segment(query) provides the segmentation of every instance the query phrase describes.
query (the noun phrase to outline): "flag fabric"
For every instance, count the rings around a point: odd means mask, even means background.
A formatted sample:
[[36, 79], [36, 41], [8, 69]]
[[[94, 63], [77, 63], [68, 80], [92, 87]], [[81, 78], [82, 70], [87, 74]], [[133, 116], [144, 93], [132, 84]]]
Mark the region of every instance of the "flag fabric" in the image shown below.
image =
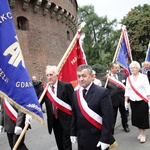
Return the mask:
[[78, 34], [76, 41], [75, 41], [73, 46], [72, 47], [72, 48], [68, 54], [67, 58], [66, 59], [59, 72], [59, 77], [58, 75], [59, 80], [67, 82], [71, 82], [74, 87], [77, 85], [77, 79], [76, 70], [79, 65], [83, 64], [87, 64], [86, 58], [84, 52], [83, 48], [82, 47], [80, 38], [80, 34], [78, 31], [77, 35]]
[[145, 61], [146, 61], [150, 62], [150, 44], [149, 44], [146, 55]]
[[123, 25], [122, 31], [121, 42], [119, 43], [119, 47], [118, 54], [116, 58], [116, 62], [117, 62], [124, 68], [124, 72], [128, 77], [131, 73], [131, 72], [129, 68], [129, 64], [131, 63], [132, 59], [131, 51], [128, 37], [127, 32], [124, 26]]
[[124, 38], [127, 49], [128, 57], [129, 55], [130, 60], [132, 60], [132, 57], [130, 45], [128, 35], [126, 28], [125, 24], [124, 26], [123, 24], [121, 30], [122, 30], [123, 38]]
[[31, 80], [28, 74], [23, 57], [19, 43], [16, 33], [16, 32], [11, 11], [9, 5], [8, 0], [1, 0], [0, 5], [0, 97], [2, 97], [6, 98], [8, 102], [24, 113], [30, 114], [32, 117], [36, 119], [42, 123], [44, 123], [43, 118], [43, 116], [40, 104], [37, 97]]

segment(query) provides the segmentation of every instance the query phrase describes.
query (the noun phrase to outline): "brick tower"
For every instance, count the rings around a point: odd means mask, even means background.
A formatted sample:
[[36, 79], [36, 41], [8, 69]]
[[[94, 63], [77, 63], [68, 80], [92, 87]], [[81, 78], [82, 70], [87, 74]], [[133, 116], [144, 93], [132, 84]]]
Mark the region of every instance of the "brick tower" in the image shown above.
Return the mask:
[[45, 78], [45, 66], [48, 65], [58, 65], [58, 64], [73, 38], [76, 32], [77, 28], [77, 4], [76, 0], [9, 0], [9, 2], [11, 9], [19, 41], [23, 54], [28, 71], [30, 76], [35, 75], [39, 78], [43, 75]]

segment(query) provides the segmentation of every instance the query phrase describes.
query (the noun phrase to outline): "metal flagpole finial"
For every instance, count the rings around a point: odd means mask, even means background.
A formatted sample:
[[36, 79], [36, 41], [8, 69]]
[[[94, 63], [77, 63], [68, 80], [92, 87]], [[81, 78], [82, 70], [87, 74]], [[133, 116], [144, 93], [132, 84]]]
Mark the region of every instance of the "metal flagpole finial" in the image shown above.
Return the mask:
[[84, 23], [83, 21], [80, 26], [82, 28], [86, 25], [85, 21]]
[[121, 27], [121, 29], [126, 30], [126, 26], [122, 24]]

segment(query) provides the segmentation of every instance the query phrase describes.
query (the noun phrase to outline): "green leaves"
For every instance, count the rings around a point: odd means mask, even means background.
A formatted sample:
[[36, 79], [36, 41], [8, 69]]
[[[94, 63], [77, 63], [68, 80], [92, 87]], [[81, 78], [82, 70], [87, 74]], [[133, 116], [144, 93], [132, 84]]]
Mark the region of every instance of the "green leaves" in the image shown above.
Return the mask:
[[145, 59], [146, 53], [150, 39], [150, 5], [146, 4], [142, 6], [140, 6], [140, 5], [136, 7], [129, 12], [126, 17], [124, 17], [122, 21], [121, 20], [122, 24], [126, 25], [128, 31], [129, 39], [132, 51], [133, 59], [139, 61], [139, 62], [143, 62]]
[[[83, 48], [85, 52], [87, 59], [89, 65], [95, 66], [95, 64], [100, 64], [101, 66], [99, 67], [96, 65], [98, 69], [94, 68], [96, 72], [100, 71], [98, 68], [103, 68], [101, 71], [103, 70], [103, 71], [107, 69], [108, 68], [108, 64], [112, 62], [118, 43], [120, 37], [121, 31], [116, 29], [117, 24], [118, 24], [116, 20], [115, 19], [111, 21], [108, 20], [107, 16], [105, 16], [99, 17], [94, 11], [94, 7], [91, 5], [80, 7], [78, 12], [79, 24], [84, 21], [86, 24], [81, 33], [85, 35], [85, 37], [83, 40]], [[140, 5], [134, 8], [121, 20], [121, 24], [124, 24], [127, 28], [130, 44], [132, 52], [133, 60], [138, 60], [136, 61], [143, 62], [145, 59], [146, 53], [150, 39], [150, 5], [146, 4], [142, 6], [140, 6]]]
[[[94, 11], [94, 7], [91, 5], [87, 6], [86, 6], [79, 8], [78, 15], [79, 20], [79, 24], [84, 21], [85, 23], [86, 21], [86, 25], [83, 29], [81, 33], [85, 35], [85, 37], [83, 41], [83, 48], [85, 52], [87, 60], [89, 65], [102, 64], [100, 65], [104, 67], [101, 67], [103, 71], [107, 69], [108, 64], [105, 63], [108, 62], [107, 58], [108, 60], [109, 58], [109, 64], [113, 59], [113, 55], [117, 46], [116, 47], [117, 42], [115, 41], [119, 39], [114, 36], [117, 32], [114, 29], [116, 25], [116, 20], [110, 21], [108, 21], [107, 17], [99, 17]], [[96, 69], [96, 73], [98, 69], [99, 68]]]

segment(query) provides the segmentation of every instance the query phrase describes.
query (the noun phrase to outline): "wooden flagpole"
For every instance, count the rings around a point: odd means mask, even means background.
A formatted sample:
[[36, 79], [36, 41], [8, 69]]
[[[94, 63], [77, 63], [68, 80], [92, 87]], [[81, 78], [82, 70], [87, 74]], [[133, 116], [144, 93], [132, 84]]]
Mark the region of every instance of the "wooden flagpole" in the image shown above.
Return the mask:
[[114, 63], [118, 53], [120, 47], [121, 41], [123, 37], [123, 33], [121, 33], [119, 41], [117, 47], [114, 57], [112, 63]]
[[[29, 126], [29, 124], [26, 124], [18, 139], [13, 148], [13, 150], [17, 150], [17, 149], [19, 145], [27, 130]], [[44, 96], [49, 86], [48, 82], [46, 86], [46, 87], [41, 95], [39, 99], [39, 103], [41, 103]]]
[[78, 37], [79, 33], [84, 26], [85, 26], [85, 22], [82, 22], [84, 23], [80, 23], [82, 24], [80, 25], [78, 30], [77, 31], [77, 32], [69, 46], [62, 58], [57, 67], [58, 68], [58, 72], [59, 72], [66, 61], [66, 60], [71, 52], [72, 49], [74, 45], [75, 44]]
[[13, 148], [13, 150], [17, 150], [18, 147], [21, 141], [27, 130], [29, 126], [29, 124], [26, 124], [19, 137]]
[[[62, 58], [57, 67], [58, 69], [59, 72], [60, 70], [64, 64], [66, 60], [72, 49], [72, 48], [74, 45], [78, 37], [78, 32], [82, 31], [81, 30], [85, 25], [84, 21], [82, 24], [81, 22], [81, 26], [80, 24], [78, 31], [77, 29], [77, 32], [69, 46]], [[26, 124], [17, 141], [15, 144], [15, 147], [14, 145], [13, 150], [17, 150], [18, 147], [21, 141], [27, 130], [29, 126], [29, 124]], [[44, 96], [49, 86], [48, 82], [47, 85], [40, 97], [39, 99], [39, 103], [41, 103]]]
[[[122, 38], [123, 38], [123, 33], [121, 32], [120, 38], [118, 43], [117, 48], [115, 52], [115, 53], [112, 63], [114, 63], [116, 59], [120, 46]], [[109, 71], [108, 76], [104, 87], [106, 88], [108, 83], [110, 73]]]
[[[123, 33], [121, 32], [120, 38], [118, 43], [117, 48], [115, 52], [115, 53], [112, 63], [116, 62], [115, 61], [120, 47], [121, 41], [123, 37]], [[118, 146], [118, 144], [116, 140], [115, 141], [114, 143], [110, 145], [109, 150], [111, 150], [116, 147]], [[109, 71], [108, 76], [104, 87], [106, 88], [107, 86], [110, 74], [110, 73]]]

